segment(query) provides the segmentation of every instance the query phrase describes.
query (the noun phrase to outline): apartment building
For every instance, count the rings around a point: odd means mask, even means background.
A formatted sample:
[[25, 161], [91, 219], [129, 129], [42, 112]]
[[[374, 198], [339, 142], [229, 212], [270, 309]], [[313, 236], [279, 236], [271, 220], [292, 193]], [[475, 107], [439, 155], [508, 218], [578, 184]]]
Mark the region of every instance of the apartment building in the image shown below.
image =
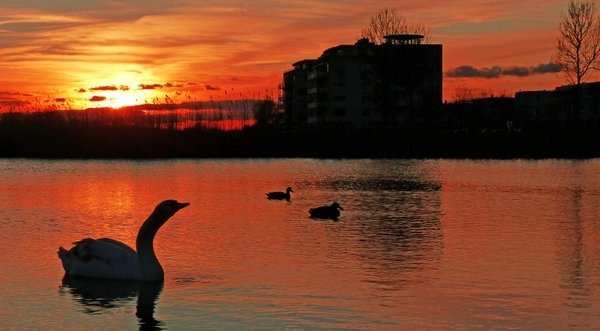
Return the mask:
[[352, 45], [339, 45], [328, 49], [317, 59], [308, 59], [294, 63], [293, 69], [284, 73], [283, 92], [284, 107], [288, 121], [293, 124], [324, 125], [349, 125], [357, 127], [382, 126], [402, 126], [415, 121], [423, 121], [439, 112], [442, 104], [442, 45], [420, 44], [421, 35], [390, 35], [385, 38], [386, 42], [378, 46], [363, 38]]

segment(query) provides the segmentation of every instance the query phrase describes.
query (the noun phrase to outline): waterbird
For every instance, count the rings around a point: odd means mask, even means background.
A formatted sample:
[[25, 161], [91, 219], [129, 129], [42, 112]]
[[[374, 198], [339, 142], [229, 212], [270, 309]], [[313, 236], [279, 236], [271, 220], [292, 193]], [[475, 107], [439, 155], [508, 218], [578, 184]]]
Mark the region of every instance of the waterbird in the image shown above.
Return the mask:
[[164, 277], [164, 271], [155, 254], [153, 244], [154, 238], [161, 226], [178, 211], [188, 206], [190, 203], [181, 203], [175, 200], [165, 200], [157, 205], [154, 210], [140, 228], [136, 240], [137, 252], [129, 246], [119, 241], [108, 238], [95, 239], [87, 238], [74, 242], [74, 246], [69, 250], [59, 247], [58, 255], [65, 271], [65, 277], [81, 277], [103, 279], [147, 281], [162, 281]]
[[289, 201], [291, 197], [290, 194], [290, 192], [294, 192], [291, 187], [287, 187], [285, 192], [281, 192], [281, 191], [265, 193], [267, 197], [267, 199], [272, 200], [285, 200]]
[[340, 215], [340, 210], [344, 210], [337, 202], [333, 202], [330, 206], [322, 206], [314, 208], [309, 209], [310, 217], [312, 218], [327, 219], [331, 219], [336, 220]]
[[62, 279], [62, 285], [59, 291], [62, 293], [69, 294], [84, 313], [93, 314], [121, 310], [131, 306], [135, 302], [136, 309], [135, 316], [137, 316], [140, 330], [163, 330], [164, 323], [154, 318], [154, 314], [160, 294], [163, 288], [163, 282], [154, 282], [123, 280], [101, 279], [97, 279], [67, 276]]

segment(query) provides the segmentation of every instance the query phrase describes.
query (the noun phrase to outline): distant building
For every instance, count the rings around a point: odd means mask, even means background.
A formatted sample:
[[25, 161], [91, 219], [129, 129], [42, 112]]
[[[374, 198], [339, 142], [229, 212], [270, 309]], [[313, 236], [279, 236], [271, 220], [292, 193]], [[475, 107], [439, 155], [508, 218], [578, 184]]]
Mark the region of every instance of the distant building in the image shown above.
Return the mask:
[[456, 130], [473, 130], [477, 131], [500, 130], [511, 130], [513, 127], [516, 115], [515, 116], [514, 98], [505, 96], [497, 97], [492, 96], [472, 99], [458, 102], [444, 104], [443, 110], [446, 126]]
[[552, 105], [554, 92], [544, 90], [542, 91], [527, 91], [517, 92], [515, 95], [515, 105], [518, 110], [521, 121], [526, 122], [536, 122], [563, 121], [567, 120], [565, 116], [566, 112], [560, 111], [561, 114], [553, 113], [552, 112], [551, 108], [555, 108]]
[[583, 83], [579, 87], [572, 85], [558, 87], [551, 91], [531, 91], [517, 92], [515, 96], [515, 104], [516, 108], [520, 114], [521, 120], [525, 123], [533, 123], [539, 125], [564, 126], [573, 121], [580, 121], [596, 125], [600, 124], [600, 82], [595, 82], [591, 83]]
[[358, 127], [371, 126], [397, 126], [413, 121], [423, 120], [440, 111], [442, 103], [442, 45], [420, 44], [421, 35], [391, 35], [386, 37], [386, 44], [376, 45], [363, 38], [353, 45], [339, 45], [326, 50], [318, 59], [304, 60], [294, 63], [294, 69], [284, 73], [283, 92], [283, 103], [288, 121], [293, 124], [323, 124], [350, 125]]

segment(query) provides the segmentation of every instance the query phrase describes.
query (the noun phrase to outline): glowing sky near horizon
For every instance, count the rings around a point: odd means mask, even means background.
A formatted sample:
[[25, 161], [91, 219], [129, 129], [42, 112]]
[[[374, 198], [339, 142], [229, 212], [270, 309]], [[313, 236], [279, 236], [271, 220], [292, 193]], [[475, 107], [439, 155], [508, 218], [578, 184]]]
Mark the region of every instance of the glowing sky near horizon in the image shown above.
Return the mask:
[[[444, 45], [444, 72], [455, 72], [444, 77], [444, 98], [451, 101], [457, 88], [469, 87], [510, 95], [518, 90], [549, 89], [568, 82], [558, 73], [523, 72], [516, 74], [510, 68], [534, 68], [549, 63], [554, 53], [560, 14], [567, 6], [567, 1], [545, 0], [517, 1], [511, 0], [477, 1], [462, 0], [402, 1], [340, 0], [328, 1], [195, 1], [93, 0], [87, 1], [1, 0], [0, 5], [0, 109], [19, 102], [68, 103], [75, 107], [116, 106], [164, 100], [166, 95], [175, 102], [216, 97], [243, 98], [276, 94], [283, 73], [297, 60], [317, 57], [330, 46], [354, 43], [373, 12], [384, 7], [398, 8], [410, 19], [421, 21], [431, 26], [433, 41]], [[488, 70], [499, 66], [499, 71]]]

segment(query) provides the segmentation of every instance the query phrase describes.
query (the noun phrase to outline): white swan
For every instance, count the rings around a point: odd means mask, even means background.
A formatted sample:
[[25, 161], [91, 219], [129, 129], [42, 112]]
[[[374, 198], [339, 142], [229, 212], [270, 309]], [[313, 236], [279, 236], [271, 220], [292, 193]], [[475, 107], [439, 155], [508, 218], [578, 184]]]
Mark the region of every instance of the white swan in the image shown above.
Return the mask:
[[137, 252], [124, 243], [108, 238], [95, 239], [87, 238], [74, 243], [75, 245], [68, 251], [62, 247], [59, 248], [58, 255], [65, 271], [65, 276], [108, 279], [152, 281], [160, 281], [164, 279], [164, 271], [155, 254], [153, 246], [153, 240], [157, 232], [163, 224], [179, 210], [189, 205], [189, 203], [180, 203], [174, 200], [167, 200], [160, 203], [140, 228], [136, 241]]

